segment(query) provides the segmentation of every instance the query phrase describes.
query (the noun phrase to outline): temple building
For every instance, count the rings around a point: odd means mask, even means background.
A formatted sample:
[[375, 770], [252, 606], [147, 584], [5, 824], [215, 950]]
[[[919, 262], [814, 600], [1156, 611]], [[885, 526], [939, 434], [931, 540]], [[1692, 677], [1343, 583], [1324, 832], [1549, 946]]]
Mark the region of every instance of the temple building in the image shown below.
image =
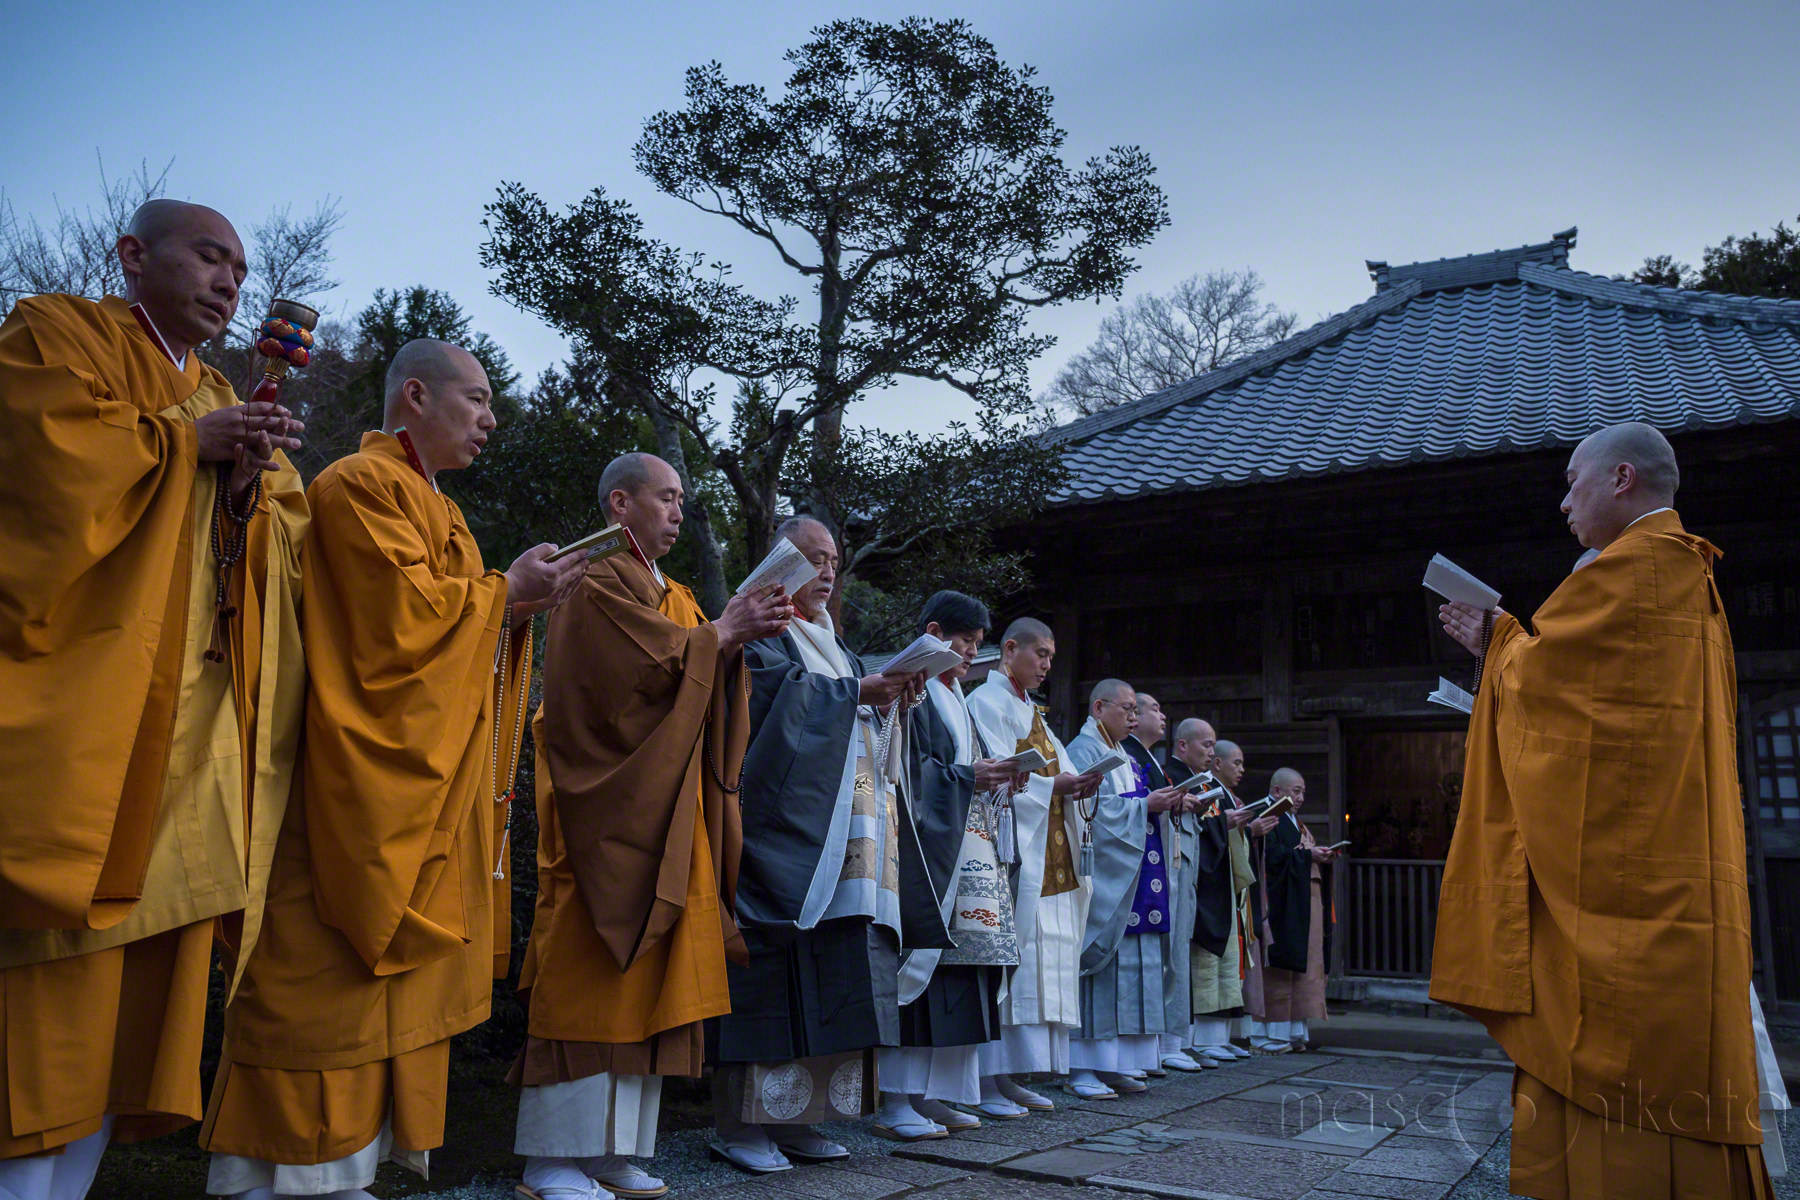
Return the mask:
[[1441, 675], [1468, 687], [1474, 662], [1438, 630], [1436, 598], [1419, 583], [1431, 554], [1442, 553], [1501, 591], [1503, 607], [1528, 618], [1581, 554], [1559, 510], [1569, 449], [1594, 428], [1630, 419], [1651, 422], [1671, 437], [1683, 471], [1677, 504], [1686, 525], [1724, 550], [1718, 573], [1736, 646], [1759, 984], [1767, 1001], [1800, 997], [1800, 302], [1671, 289], [1609, 279], [1572, 269], [1573, 228], [1539, 245], [1408, 265], [1368, 263], [1375, 291], [1368, 300], [1235, 364], [1054, 430], [1074, 474], [1066, 490], [1033, 523], [1001, 532], [1002, 545], [1033, 550], [1034, 590], [1006, 610], [1048, 618], [1059, 636], [1050, 700], [1057, 727], [1071, 729], [1091, 683], [1117, 675], [1158, 696], [1170, 717], [1203, 716], [1246, 749], [1254, 796], [1277, 766], [1297, 766], [1309, 779], [1307, 814], [1322, 842], [1350, 837], [1354, 859], [1337, 873], [1333, 973], [1354, 979], [1421, 979], [1428, 975], [1437, 886], [1460, 795], [1464, 717], [1425, 701]]

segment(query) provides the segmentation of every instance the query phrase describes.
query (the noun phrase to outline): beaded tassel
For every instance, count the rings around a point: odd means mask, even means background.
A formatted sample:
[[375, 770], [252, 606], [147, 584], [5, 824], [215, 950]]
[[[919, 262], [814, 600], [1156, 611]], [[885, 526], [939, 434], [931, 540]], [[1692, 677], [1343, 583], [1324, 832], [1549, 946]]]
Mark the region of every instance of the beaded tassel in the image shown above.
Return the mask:
[[[232, 508], [230, 497], [231, 464], [221, 463], [217, 469], [217, 483], [210, 535], [211, 549], [217, 564], [215, 599], [215, 620], [211, 640], [203, 658], [209, 662], [225, 663], [230, 642], [230, 621], [237, 617], [238, 611], [229, 601], [230, 573], [242, 558], [246, 547], [249, 521], [258, 509], [262, 491], [262, 472], [257, 472], [252, 481], [244, 511], [240, 513]], [[224, 531], [228, 521], [232, 527], [229, 536]]]
[[512, 607], [509, 603], [504, 610], [502, 631], [495, 668], [495, 703], [493, 719], [493, 748], [492, 771], [497, 793], [493, 803], [506, 805], [494, 876], [494, 880], [504, 880], [516, 788], [516, 778], [522, 745], [526, 709], [529, 701], [531, 640], [528, 632], [525, 640], [526, 668], [516, 673], [519, 683], [519, 706], [512, 755], [505, 777], [508, 783], [503, 791], [498, 788], [502, 776], [501, 733], [509, 687], [510, 647], [512, 636]]

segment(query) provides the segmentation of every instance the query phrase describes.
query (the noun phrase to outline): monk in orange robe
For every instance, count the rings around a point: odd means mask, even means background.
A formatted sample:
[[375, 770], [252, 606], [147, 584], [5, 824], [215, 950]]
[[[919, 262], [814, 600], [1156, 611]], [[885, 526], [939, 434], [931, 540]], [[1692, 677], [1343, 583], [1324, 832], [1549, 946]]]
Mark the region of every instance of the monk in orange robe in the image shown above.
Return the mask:
[[503, 831], [530, 668], [529, 613], [553, 603], [580, 578], [580, 555], [551, 563], [549, 544], [525, 552], [506, 572], [488, 571], [458, 507], [436, 489], [437, 472], [467, 467], [495, 428], [488, 378], [473, 355], [443, 342], [419, 340], [402, 347], [388, 372], [384, 429], [365, 434], [360, 450], [325, 469], [308, 489], [314, 522], [304, 558], [306, 652], [310, 676], [301, 788], [276, 845], [263, 933], [226, 1015], [225, 1043], [200, 1140], [214, 1155], [207, 1188], [216, 1194], [363, 1196], [380, 1160], [392, 1156], [423, 1171], [428, 1150], [442, 1143], [450, 1038], [487, 1018], [497, 951], [507, 945]]
[[663, 1076], [700, 1076], [704, 1020], [730, 1011], [726, 955], [747, 961], [732, 911], [742, 838], [736, 789], [750, 730], [742, 645], [784, 631], [790, 607], [781, 590], [732, 598], [715, 623], [708, 623], [690, 591], [655, 565], [678, 540], [685, 498], [679, 474], [659, 457], [635, 452], [616, 459], [601, 475], [600, 496], [608, 518], [632, 534], [629, 548], [594, 562], [576, 595], [550, 618], [542, 705], [536, 718], [539, 894], [519, 987], [529, 1013], [529, 1039], [512, 1078], [522, 1089], [515, 1151], [527, 1158], [523, 1192], [569, 1200], [579, 1196], [654, 1197], [668, 1188], [623, 1156], [653, 1154]]
[[301, 483], [281, 451], [299, 447], [300, 424], [276, 403], [240, 404], [227, 381], [192, 353], [230, 324], [246, 268], [240, 240], [224, 216], [200, 206], [161, 199], [142, 206], [116, 247], [127, 283], [124, 299], [47, 295], [21, 299], [0, 329], [0, 1159], [0, 1196], [83, 1196], [108, 1140], [151, 1137], [199, 1119], [201, 1038], [215, 931], [240, 950], [255, 942], [271, 846], [285, 807], [303, 706], [304, 670], [297, 648], [299, 557], [308, 517]]
[[1450, 603], [1440, 610], [1447, 631], [1484, 659], [1468, 740], [1461, 809], [1444, 873], [1430, 995], [1481, 1020], [1515, 1062], [1511, 1190], [1545, 1200], [1769, 1197], [1751, 1025], [1751, 937], [1735, 724], [1737, 694], [1732, 644], [1712, 568], [1720, 552], [1684, 529], [1672, 505], [1679, 476], [1672, 448], [1652, 426], [1631, 423], [1602, 429], [1575, 448], [1562, 509], [1580, 541], [1599, 554], [1565, 580], [1536, 613], [1531, 631], [1510, 615]]

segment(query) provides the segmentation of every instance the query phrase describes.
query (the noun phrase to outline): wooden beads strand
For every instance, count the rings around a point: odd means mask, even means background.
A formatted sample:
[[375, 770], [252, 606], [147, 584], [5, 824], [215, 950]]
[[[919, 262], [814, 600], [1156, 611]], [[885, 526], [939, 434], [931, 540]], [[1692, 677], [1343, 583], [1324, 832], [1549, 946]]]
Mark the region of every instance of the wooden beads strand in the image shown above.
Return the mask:
[[[220, 463], [217, 468], [217, 483], [210, 535], [211, 550], [217, 563], [215, 598], [216, 618], [211, 642], [204, 656], [208, 662], [225, 662], [229, 643], [229, 622], [238, 615], [238, 610], [229, 601], [229, 585], [231, 572], [242, 559], [246, 548], [249, 522], [258, 509], [262, 492], [262, 472], [257, 472], [253, 478], [244, 510], [241, 514], [232, 507], [230, 492], [231, 463]], [[233, 526], [229, 536], [224, 531], [228, 519]]]

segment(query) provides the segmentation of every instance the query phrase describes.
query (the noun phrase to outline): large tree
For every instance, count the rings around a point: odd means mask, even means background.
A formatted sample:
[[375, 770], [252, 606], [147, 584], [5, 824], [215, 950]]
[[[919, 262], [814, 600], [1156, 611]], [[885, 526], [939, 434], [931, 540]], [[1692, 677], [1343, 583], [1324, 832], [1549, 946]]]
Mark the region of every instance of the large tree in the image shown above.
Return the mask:
[[[639, 167], [663, 190], [752, 234], [811, 294], [810, 302], [756, 299], [730, 282], [728, 266], [651, 240], [629, 208], [598, 190], [560, 215], [519, 185], [507, 185], [489, 210], [484, 262], [500, 271], [494, 290], [542, 316], [601, 357], [621, 396], [686, 430], [707, 455], [705, 463], [676, 464], [690, 477], [713, 466], [726, 475], [742, 514], [750, 558], [761, 556], [785, 507], [830, 513], [827, 483], [846, 447], [845, 411], [855, 400], [907, 378], [955, 388], [973, 401], [988, 457], [963, 453], [962, 495], [980, 494], [972, 472], [995, 455], [1045, 467], [1032, 477], [1049, 481], [1051, 462], [1018, 419], [1030, 409], [1027, 367], [1052, 341], [1024, 327], [1031, 309], [1116, 293], [1135, 265], [1130, 255], [1167, 222], [1165, 200], [1140, 149], [1121, 146], [1073, 168], [1060, 155], [1065, 136], [1050, 117], [1051, 97], [1029, 67], [1009, 67], [965, 22], [913, 19], [894, 25], [852, 19], [826, 25], [786, 58], [793, 69], [781, 96], [729, 81], [717, 63], [689, 70], [685, 107], [651, 117], [636, 150]], [[910, 522], [874, 512], [844, 535], [877, 558], [924, 544]], [[889, 441], [883, 461], [914, 462], [920, 446], [969, 449], [967, 434]], [[716, 372], [737, 386], [729, 428], [719, 429], [704, 382]], [[979, 503], [955, 511], [959, 526], [995, 517]]]
[[1701, 268], [1696, 269], [1668, 254], [1650, 256], [1629, 278], [1639, 283], [1800, 301], [1800, 232], [1779, 221], [1767, 235], [1754, 231], [1745, 236], [1727, 235], [1721, 243], [1704, 249]]
[[1291, 334], [1297, 316], [1263, 300], [1263, 280], [1254, 270], [1218, 271], [1186, 278], [1167, 294], [1141, 294], [1104, 317], [1096, 340], [1063, 366], [1044, 394], [1044, 402], [1085, 416], [1182, 383], [1276, 344]]

